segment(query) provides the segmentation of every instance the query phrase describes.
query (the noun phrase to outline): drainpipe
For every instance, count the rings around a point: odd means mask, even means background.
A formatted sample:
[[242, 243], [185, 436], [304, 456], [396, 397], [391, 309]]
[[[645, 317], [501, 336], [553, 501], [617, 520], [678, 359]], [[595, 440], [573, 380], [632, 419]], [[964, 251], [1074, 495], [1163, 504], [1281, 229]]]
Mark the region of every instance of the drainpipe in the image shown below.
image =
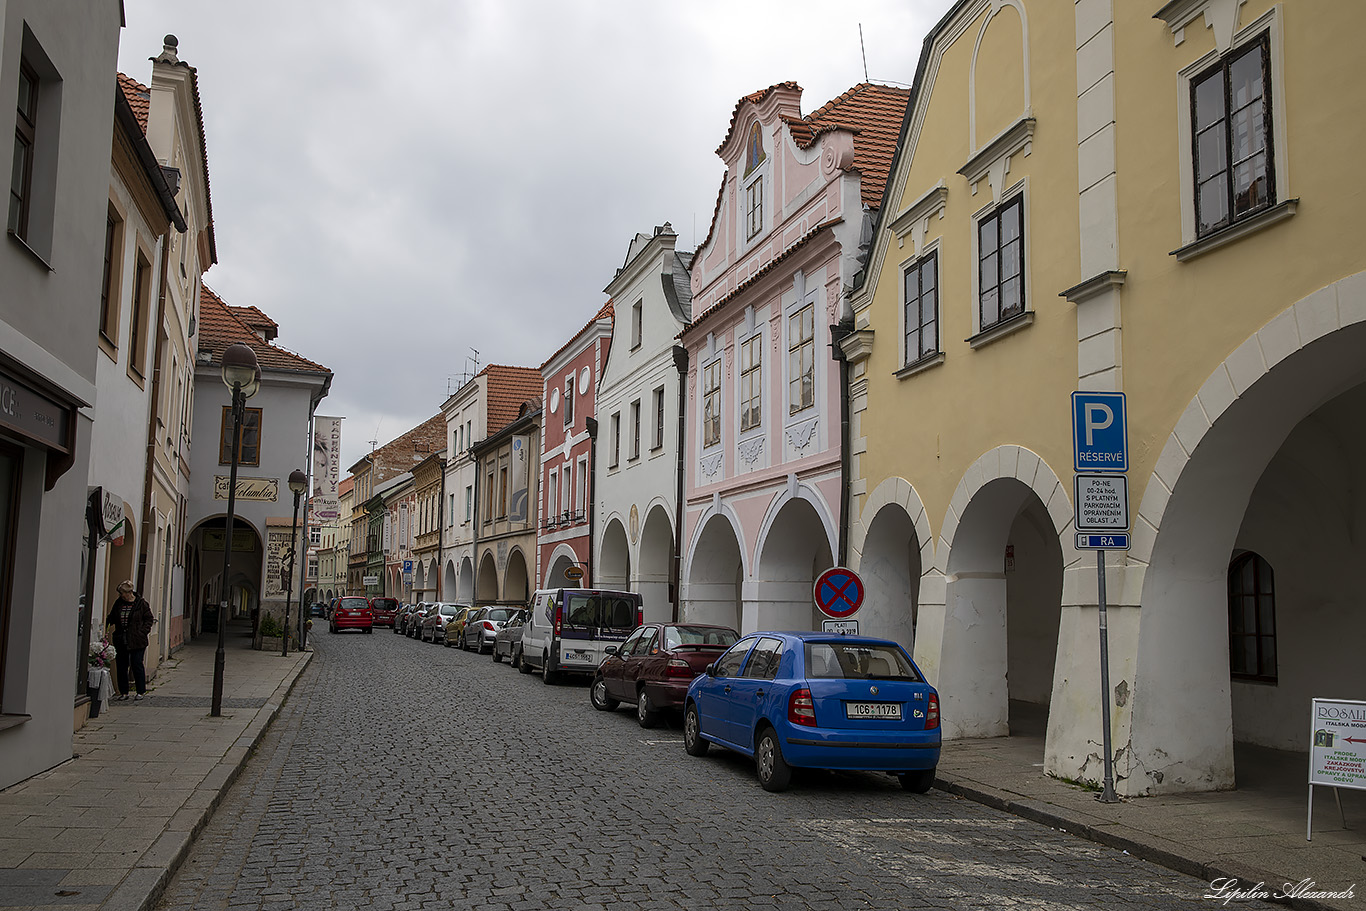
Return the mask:
[[841, 478], [837, 565], [847, 566], [848, 553], [851, 475], [850, 406], [849, 399], [850, 379], [849, 374], [850, 366], [840, 343], [854, 331], [852, 319], [830, 326], [831, 338], [830, 346], [833, 357], [839, 362], [841, 447], [840, 454]]
[[688, 352], [682, 345], [674, 345], [672, 349], [673, 361], [679, 376], [677, 445], [676, 468], [676, 497], [674, 539], [674, 553], [670, 573], [670, 583], [673, 623], [681, 620], [681, 574], [683, 519], [685, 507], [684, 495], [684, 440], [686, 417], [686, 401], [688, 361]]
[[593, 589], [595, 564], [593, 556], [595, 520], [596, 474], [596, 444], [598, 432], [598, 421], [590, 415], [585, 421], [590, 443], [589, 450], [589, 476], [587, 497], [588, 523], [588, 554], [586, 578], [586, 588]]
[[480, 461], [471, 451], [471, 458], [475, 465], [471, 522], [472, 526], [472, 567], [473, 571], [472, 588], [470, 595], [470, 606], [475, 605], [477, 598], [479, 569], [478, 551], [479, 529], [481, 508], [479, 484], [481, 471]]
[[[445, 460], [441, 460], [441, 475], [437, 522], [438, 536], [437, 590], [437, 601], [445, 601], [443, 589], [444, 575], [444, 526], [440, 524], [440, 519], [447, 511], [446, 494], [446, 484]], [[453, 523], [453, 509], [450, 516]]]

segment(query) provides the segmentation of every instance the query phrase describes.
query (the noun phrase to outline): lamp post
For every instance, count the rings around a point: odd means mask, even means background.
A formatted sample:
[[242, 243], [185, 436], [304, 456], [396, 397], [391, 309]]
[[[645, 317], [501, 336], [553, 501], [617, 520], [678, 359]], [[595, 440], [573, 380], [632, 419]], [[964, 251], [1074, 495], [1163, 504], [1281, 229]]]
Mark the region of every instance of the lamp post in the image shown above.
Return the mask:
[[256, 354], [250, 346], [239, 342], [229, 346], [222, 355], [221, 367], [223, 381], [231, 391], [231, 404], [233, 421], [227, 513], [226, 518], [222, 586], [218, 616], [217, 647], [215, 656], [211, 711], [211, 717], [220, 717], [224, 674], [226, 623], [231, 591], [231, 577], [230, 573], [235, 505], [235, 491], [241, 442], [240, 438], [246, 398], [255, 394], [259, 389], [261, 373]]
[[[289, 476], [288, 486], [293, 494], [293, 512], [289, 566], [285, 574], [285, 601], [282, 642], [282, 658], [288, 654], [289, 608], [292, 595], [292, 580], [298, 546], [297, 535], [300, 498], [307, 488], [307, 477], [302, 470], [294, 469]], [[302, 617], [302, 604], [300, 609]]]

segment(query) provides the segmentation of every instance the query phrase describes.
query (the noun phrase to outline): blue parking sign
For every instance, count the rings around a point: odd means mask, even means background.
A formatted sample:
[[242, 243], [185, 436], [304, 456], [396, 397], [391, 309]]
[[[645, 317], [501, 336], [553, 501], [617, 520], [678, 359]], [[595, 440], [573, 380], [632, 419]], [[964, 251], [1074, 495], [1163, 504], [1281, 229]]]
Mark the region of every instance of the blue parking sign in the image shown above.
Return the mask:
[[1124, 393], [1090, 392], [1072, 392], [1072, 424], [1074, 443], [1074, 470], [1078, 472], [1126, 472], [1128, 468], [1127, 437], [1127, 413]]

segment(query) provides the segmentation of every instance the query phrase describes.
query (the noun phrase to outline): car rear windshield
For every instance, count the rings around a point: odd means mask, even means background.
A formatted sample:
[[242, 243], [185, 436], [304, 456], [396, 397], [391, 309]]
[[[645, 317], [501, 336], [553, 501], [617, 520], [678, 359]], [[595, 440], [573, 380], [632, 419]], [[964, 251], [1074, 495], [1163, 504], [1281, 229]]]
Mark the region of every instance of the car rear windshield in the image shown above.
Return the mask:
[[388, 598], [375, 598], [371, 603], [372, 607], [377, 610], [393, 611], [398, 609], [399, 605], [396, 599]]
[[458, 605], [451, 604], [447, 605], [442, 605], [439, 610], [440, 615], [448, 617], [454, 617], [462, 608]]
[[729, 647], [739, 640], [739, 634], [732, 630], [713, 627], [691, 626], [666, 626], [664, 632], [664, 648], [671, 650], [683, 646], [708, 646]]
[[921, 678], [900, 649], [891, 646], [845, 643], [808, 642], [805, 646], [807, 677], [811, 679], [881, 679], [919, 682]]
[[369, 602], [366, 598], [355, 597], [353, 598], [343, 598], [339, 600], [337, 607], [346, 610], [360, 610], [369, 608]]
[[507, 608], [495, 608], [489, 610], [482, 619], [484, 620], [504, 622], [508, 621], [515, 612], [515, 609]]
[[572, 628], [617, 630], [628, 632], [637, 626], [637, 607], [639, 603], [639, 596], [628, 593], [607, 593], [591, 592], [585, 593], [565, 592], [565, 608], [562, 615], [564, 625]]

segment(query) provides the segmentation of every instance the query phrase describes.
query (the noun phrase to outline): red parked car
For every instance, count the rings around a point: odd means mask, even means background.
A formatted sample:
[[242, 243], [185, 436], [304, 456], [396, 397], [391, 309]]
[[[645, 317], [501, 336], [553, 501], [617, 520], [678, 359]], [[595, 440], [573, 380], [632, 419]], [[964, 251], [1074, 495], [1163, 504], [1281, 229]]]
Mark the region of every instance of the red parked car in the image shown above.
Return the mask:
[[619, 647], [609, 646], [607, 656], [597, 670], [589, 691], [591, 705], [602, 711], [612, 711], [622, 702], [635, 702], [637, 720], [642, 727], [649, 728], [655, 725], [662, 711], [682, 709], [690, 682], [740, 638], [738, 632], [728, 627], [697, 624], [649, 623], [637, 627]]
[[337, 599], [330, 622], [330, 632], [336, 633], [343, 629], [360, 629], [369, 634], [373, 629], [373, 612], [368, 598], [361, 596], [344, 596]]
[[393, 628], [397, 614], [400, 608], [400, 604], [397, 599], [390, 597], [375, 597], [370, 600], [370, 604], [373, 614], [373, 626]]

